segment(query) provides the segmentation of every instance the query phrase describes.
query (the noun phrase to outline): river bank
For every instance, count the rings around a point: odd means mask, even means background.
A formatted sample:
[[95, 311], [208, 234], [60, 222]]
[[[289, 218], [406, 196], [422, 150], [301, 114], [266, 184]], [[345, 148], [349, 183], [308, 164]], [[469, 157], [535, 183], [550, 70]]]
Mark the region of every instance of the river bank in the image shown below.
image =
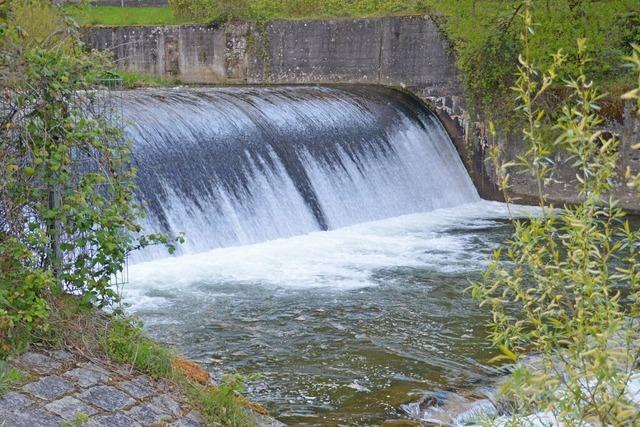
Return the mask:
[[6, 360], [0, 363], [0, 420], [3, 427], [83, 425], [92, 426], [140, 426], [161, 425], [187, 427], [218, 425], [239, 426], [277, 426], [282, 425], [268, 416], [266, 409], [245, 399], [242, 395], [242, 378], [229, 375], [215, 382], [209, 373], [197, 364], [181, 357], [171, 349], [148, 338], [141, 328], [137, 320], [83, 306], [74, 296], [51, 297], [56, 314], [51, 320], [51, 330], [32, 336], [15, 337], [15, 342], [19, 343]]

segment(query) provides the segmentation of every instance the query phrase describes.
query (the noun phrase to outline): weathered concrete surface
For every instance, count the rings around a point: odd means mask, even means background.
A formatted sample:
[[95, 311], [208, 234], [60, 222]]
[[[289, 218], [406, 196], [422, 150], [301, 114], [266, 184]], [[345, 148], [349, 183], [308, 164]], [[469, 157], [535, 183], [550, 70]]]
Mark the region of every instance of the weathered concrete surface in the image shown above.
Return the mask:
[[[435, 21], [428, 16], [408, 16], [368, 19], [292, 20], [274, 21], [266, 25], [238, 22], [207, 26], [199, 25], [164, 26], [95, 27], [86, 30], [85, 38], [89, 45], [100, 50], [111, 50], [116, 62], [122, 69], [164, 77], [175, 77], [187, 83], [214, 84], [279, 84], [356, 83], [383, 84], [407, 89], [429, 104], [445, 123], [463, 157], [467, 158], [465, 107], [457, 70], [449, 41], [440, 33]], [[470, 169], [472, 176], [480, 184], [484, 178], [481, 172]], [[491, 184], [487, 182], [477, 187], [491, 189]], [[495, 194], [483, 193], [486, 198], [495, 198]]]
[[86, 39], [91, 46], [101, 50], [112, 50], [117, 63], [124, 69], [161, 76], [174, 76], [185, 82], [217, 84], [242, 83], [307, 83], [375, 83], [409, 88], [421, 98], [436, 101], [442, 97], [447, 98], [447, 105], [454, 110], [462, 95], [455, 65], [447, 39], [441, 35], [435, 22], [429, 16], [409, 16], [368, 19], [353, 19], [273, 21], [265, 26], [240, 22], [209, 26], [193, 25], [169, 26], [93, 27], [87, 30]]
[[[498, 143], [506, 147], [506, 161], [513, 160], [524, 148], [520, 135], [501, 135], [495, 139], [487, 134], [485, 125], [479, 117], [470, 118], [466, 111], [462, 88], [449, 41], [439, 30], [435, 21], [427, 15], [368, 19], [294, 20], [281, 20], [262, 25], [240, 22], [208, 26], [195, 25], [144, 27], [94, 27], [87, 30], [85, 37], [89, 45], [101, 50], [111, 50], [119, 66], [127, 70], [167, 77], [175, 77], [187, 83], [222, 84], [285, 84], [354, 83], [383, 84], [405, 89], [416, 95], [432, 108], [446, 127], [482, 197], [500, 201], [503, 196], [497, 187], [494, 167], [487, 157], [490, 147]], [[640, 126], [633, 112], [627, 111], [624, 122], [607, 125], [607, 129], [619, 135], [621, 140], [620, 176], [628, 166], [633, 172], [640, 172], [640, 154], [630, 146], [639, 142]], [[546, 189], [550, 199], [561, 202], [577, 202], [575, 171], [559, 157], [554, 175]], [[531, 177], [516, 174], [511, 192], [523, 202], [532, 202], [537, 192]], [[640, 211], [638, 196], [627, 189], [621, 179], [615, 196], [623, 200], [623, 207]]]

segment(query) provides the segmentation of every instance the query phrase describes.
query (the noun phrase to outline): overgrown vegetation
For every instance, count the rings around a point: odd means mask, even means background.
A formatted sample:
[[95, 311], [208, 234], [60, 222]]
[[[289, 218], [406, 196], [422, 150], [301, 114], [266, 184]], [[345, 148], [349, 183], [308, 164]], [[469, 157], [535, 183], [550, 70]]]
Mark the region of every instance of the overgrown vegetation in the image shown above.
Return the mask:
[[5, 355], [25, 337], [35, 332], [44, 332], [49, 328], [50, 302], [52, 297], [65, 293], [77, 294], [86, 305], [103, 307], [118, 301], [118, 296], [112, 285], [112, 278], [122, 270], [128, 252], [152, 243], [168, 243], [166, 237], [155, 235], [143, 236], [137, 222], [142, 213], [133, 196], [135, 170], [130, 167], [129, 146], [118, 129], [110, 125], [111, 112], [103, 108], [105, 92], [99, 90], [110, 83], [109, 62], [103, 54], [86, 51], [74, 28], [47, 0], [14, 0], [7, 6], [0, 30], [0, 178], [0, 336], [0, 355]]
[[417, 14], [427, 12], [429, 8], [429, 2], [424, 0], [170, 0], [169, 4], [178, 16], [185, 18], [205, 17], [209, 22], [233, 19], [249, 19], [259, 21], [278, 19], [351, 17], [367, 17], [406, 14]]
[[[529, 58], [543, 70], [551, 66], [554, 53], [560, 50], [569, 55], [553, 84], [538, 101], [550, 113], [565, 99], [566, 89], [562, 87], [561, 82], [578, 71], [575, 50], [575, 41], [581, 37], [589, 40], [586, 53], [591, 59], [585, 66], [585, 71], [594, 82], [613, 95], [604, 101], [609, 118], [619, 118], [622, 109], [619, 97], [633, 82], [633, 75], [621, 65], [621, 57], [631, 54], [631, 43], [640, 43], [640, 3], [634, 0], [560, 0], [554, 1], [537, 0], [529, 2], [530, 12], [535, 22], [536, 37], [530, 40], [527, 47]], [[519, 125], [511, 113], [516, 106], [512, 97], [511, 87], [515, 84], [519, 54], [523, 48], [516, 23], [524, 1], [476, 0], [460, 0], [442, 1], [434, 0], [429, 2], [443, 17], [441, 24], [455, 45], [457, 63], [463, 78], [469, 105], [475, 113], [494, 123], [503, 130], [515, 130]]]
[[[540, 417], [553, 425], [637, 425], [640, 420], [640, 403], [632, 385], [640, 380], [640, 230], [632, 226], [613, 200], [608, 198], [616, 175], [617, 139], [599, 129], [603, 122], [598, 104], [604, 97], [588, 77], [590, 50], [585, 39], [578, 39], [577, 47], [569, 52], [558, 51], [542, 69], [533, 54], [538, 36], [530, 1], [525, 1], [519, 18], [522, 50], [515, 85], [517, 111], [521, 113], [524, 123], [523, 136], [528, 149], [514, 164], [500, 164], [503, 189], [509, 186], [509, 171], [515, 168], [529, 172], [539, 184], [540, 216], [514, 222], [516, 232], [505, 247], [497, 251], [483, 281], [472, 286], [472, 295], [493, 312], [492, 335], [494, 344], [502, 349], [505, 358], [520, 362], [515, 372], [502, 386], [501, 393], [512, 405], [513, 425], [528, 425]], [[570, 156], [577, 171], [583, 203], [556, 211], [546, 198], [541, 186], [553, 168], [550, 153], [560, 150]], [[545, 107], [538, 102], [557, 84], [563, 84], [568, 93], [554, 126], [557, 136], [550, 138], [545, 129]], [[640, 48], [636, 46], [630, 62], [640, 74]], [[638, 96], [637, 88], [623, 96], [630, 99]], [[630, 185], [638, 185], [637, 177], [627, 175]]]
[[177, 79], [170, 79], [162, 77], [130, 71], [118, 70], [114, 75], [121, 80], [123, 87], [129, 89], [143, 86], [146, 87], [162, 87], [173, 86], [181, 84], [181, 81]]

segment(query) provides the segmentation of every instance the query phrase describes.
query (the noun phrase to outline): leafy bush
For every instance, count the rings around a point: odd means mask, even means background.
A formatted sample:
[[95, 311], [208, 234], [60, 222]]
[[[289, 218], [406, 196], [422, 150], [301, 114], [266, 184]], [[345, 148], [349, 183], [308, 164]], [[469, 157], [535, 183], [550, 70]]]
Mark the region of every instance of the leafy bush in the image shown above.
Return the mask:
[[[514, 403], [514, 423], [521, 424], [524, 416], [539, 411], [549, 411], [562, 425], [635, 425], [640, 419], [640, 404], [634, 400], [631, 383], [640, 378], [640, 265], [638, 255], [640, 231], [632, 226], [608, 195], [615, 184], [618, 140], [600, 130], [603, 120], [599, 115], [598, 103], [602, 97], [595, 85], [586, 78], [589, 50], [584, 39], [579, 40], [576, 52], [577, 64], [565, 67], [571, 57], [558, 51], [545, 73], [533, 66], [529, 48], [535, 33], [529, 1], [525, 1], [523, 17], [524, 25], [518, 78], [514, 88], [525, 125], [522, 133], [529, 149], [513, 164], [500, 165], [503, 175], [503, 186], [508, 185], [508, 170], [515, 168], [531, 173], [538, 183], [541, 216], [514, 222], [515, 233], [504, 249], [497, 250], [482, 282], [472, 285], [472, 295], [493, 311], [492, 336], [494, 344], [502, 349], [505, 358], [516, 360], [532, 353], [537, 355], [535, 362], [523, 362], [502, 387], [501, 392]], [[577, 170], [583, 202], [575, 206], [566, 206], [558, 213], [546, 199], [543, 184], [552, 169], [549, 154], [557, 149], [568, 154]], [[568, 74], [575, 70], [575, 75], [564, 82], [570, 94], [554, 126], [560, 136], [549, 139], [544, 129], [545, 111], [536, 102], [556, 83], [559, 76]]]
[[168, 241], [162, 236], [142, 236], [137, 221], [142, 213], [133, 198], [135, 172], [130, 166], [129, 144], [122, 138], [121, 130], [111, 126], [99, 90], [110, 67], [107, 56], [94, 52], [86, 52], [75, 27], [58, 14], [58, 9], [45, 0], [14, 0], [10, 4], [6, 21], [0, 30], [0, 222], [0, 349], [10, 347], [13, 332], [47, 327], [48, 295], [64, 292], [82, 295], [83, 301], [101, 307], [116, 301], [118, 296], [111, 285], [112, 277], [122, 270], [128, 252], [151, 243]]
[[28, 331], [42, 328], [46, 330], [48, 314], [48, 304], [42, 292], [55, 283], [51, 274], [37, 268], [34, 264], [34, 257], [27, 247], [14, 239], [10, 239], [0, 242], [0, 359], [7, 355], [16, 343], [16, 337], [12, 336], [17, 332], [23, 333], [24, 328]]

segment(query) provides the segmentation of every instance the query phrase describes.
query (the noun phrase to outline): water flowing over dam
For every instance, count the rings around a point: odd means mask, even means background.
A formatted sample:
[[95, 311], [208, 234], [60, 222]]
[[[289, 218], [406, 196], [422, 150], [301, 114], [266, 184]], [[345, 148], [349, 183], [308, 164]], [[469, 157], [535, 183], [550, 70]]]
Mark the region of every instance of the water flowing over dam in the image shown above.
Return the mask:
[[[187, 242], [179, 247], [179, 253], [195, 253], [215, 248], [243, 245], [347, 226], [359, 223], [454, 206], [479, 200], [476, 190], [448, 136], [436, 117], [412, 96], [392, 89], [370, 86], [294, 86], [274, 87], [247, 87], [152, 89], [125, 92], [123, 105], [124, 115], [128, 120], [127, 134], [133, 141], [133, 159], [137, 168], [140, 197], [146, 204], [148, 216], [143, 225], [147, 231], [161, 231], [169, 234], [186, 233]], [[161, 249], [155, 248], [139, 255], [135, 261], [165, 256]]]

